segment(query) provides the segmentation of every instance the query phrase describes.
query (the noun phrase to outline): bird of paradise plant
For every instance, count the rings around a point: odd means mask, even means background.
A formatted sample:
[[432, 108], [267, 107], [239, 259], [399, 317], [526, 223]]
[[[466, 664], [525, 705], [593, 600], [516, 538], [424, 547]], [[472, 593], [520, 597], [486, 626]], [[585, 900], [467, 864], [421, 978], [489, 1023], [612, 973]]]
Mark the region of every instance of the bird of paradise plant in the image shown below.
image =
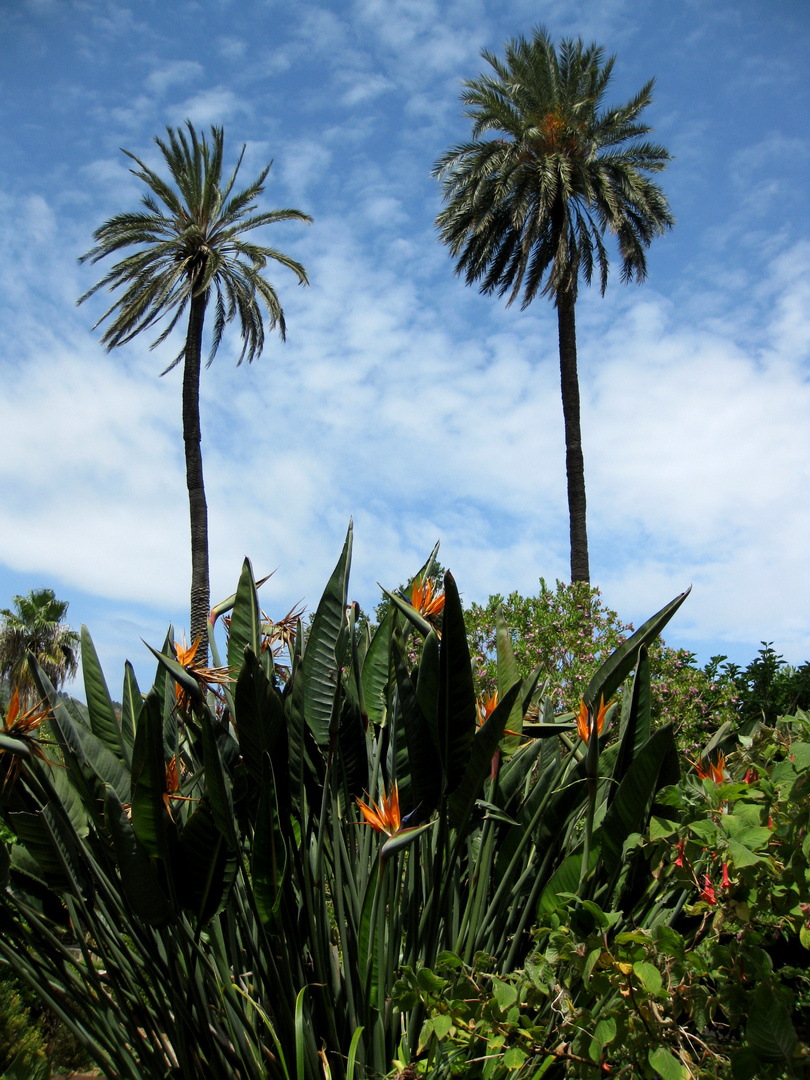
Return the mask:
[[[0, 792], [0, 815], [17, 836], [10, 858], [0, 859], [0, 878], [13, 887], [0, 891], [0, 956], [38, 988], [107, 1074], [130, 1080], [203, 1075], [238, 1075], [245, 1080], [285, 1080], [290, 1062], [302, 1080], [366, 1078], [385, 1074], [396, 1055], [412, 1061], [418, 1051], [424, 1013], [418, 1001], [392, 1006], [393, 984], [401, 970], [431, 968], [443, 952], [492, 955], [503, 973], [525, 956], [535, 915], [576, 889], [582, 817], [588, 801], [581, 751], [563, 740], [577, 730], [574, 716], [523, 723], [538, 694], [537, 677], [516, 679], [505, 624], [499, 633], [499, 697], [478, 721], [463, 609], [452, 574], [445, 575], [442, 633], [399, 597], [373, 635], [358, 628], [356, 606], [347, 604], [352, 529], [306, 634], [297, 624], [286, 683], [275, 671], [272, 649], [262, 650], [263, 624], [252, 569], [246, 560], [235, 595], [213, 611], [210, 626], [230, 611], [224, 717], [202, 691], [199, 666], [167, 644], [157, 655], [160, 678], [145, 697], [127, 668], [120, 713], [115, 710], [88, 634], [81, 639], [87, 706], [62, 700], [37, 672], [61, 769], [50, 770], [33, 754], [12, 792]], [[587, 888], [622, 897], [623, 843], [630, 831], [643, 831], [654, 792], [666, 781], [671, 732], [651, 733], [641, 691], [618, 730], [619, 754], [597, 798], [612, 799], [593, 837]], [[677, 609], [681, 596], [650, 620], [612, 656], [585, 694], [586, 705], [611, 697], [632, 670], [644, 682], [643, 647]], [[53, 911], [26, 902], [32, 872], [41, 890], [58, 895]], [[415, 671], [406, 648], [405, 628], [423, 637]], [[183, 724], [176, 723], [176, 682], [189, 696]], [[77, 954], [63, 943], [64, 933], [84, 944]], [[493, 779], [490, 764], [500, 745], [502, 765]]]
[[43, 761], [48, 761], [47, 756], [42, 746], [40, 731], [41, 726], [48, 718], [50, 710], [41, 701], [25, 710], [21, 708], [19, 690], [15, 687], [9, 702], [3, 725], [0, 729], [0, 761], [6, 754], [14, 758], [7, 768], [2, 788], [12, 787], [19, 776], [24, 764], [32, 755]]

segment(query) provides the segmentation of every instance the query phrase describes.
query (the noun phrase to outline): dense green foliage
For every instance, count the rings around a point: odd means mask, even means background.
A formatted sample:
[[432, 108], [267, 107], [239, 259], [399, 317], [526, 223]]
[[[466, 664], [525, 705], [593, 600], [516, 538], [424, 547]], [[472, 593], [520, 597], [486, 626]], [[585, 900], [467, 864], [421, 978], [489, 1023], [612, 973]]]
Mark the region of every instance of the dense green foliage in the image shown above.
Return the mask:
[[26, 654], [32, 653], [57, 690], [77, 674], [79, 655], [79, 635], [64, 622], [69, 606], [67, 602], [57, 600], [53, 589], [42, 588], [30, 591], [27, 596], [13, 596], [13, 609], [1, 609], [2, 623], [0, 627], [0, 679], [8, 679], [12, 689], [16, 688], [24, 698], [30, 695], [34, 689]]
[[683, 1080], [694, 1077], [736, 1080], [805, 1075], [810, 1058], [810, 877], [808, 870], [810, 803], [810, 715], [801, 712], [741, 738], [727, 759], [714, 753], [705, 779], [688, 769], [679, 783], [659, 793], [658, 810], [644, 833], [628, 838], [644, 861], [652, 900], [644, 917], [628, 928], [625, 913], [565, 895], [538, 914], [534, 948], [523, 967], [505, 977], [494, 972], [492, 958], [480, 954], [470, 966], [453, 953], [440, 957], [434, 971], [405, 972], [394, 998], [417, 995], [426, 1008], [420, 1071], [429, 1076], [460, 1075], [500, 1080], [506, 1078], [610, 1075]]
[[[578, 581], [568, 585], [558, 581], [553, 589], [542, 578], [537, 596], [524, 597], [515, 592], [506, 598], [496, 594], [483, 606], [474, 603], [464, 612], [481, 695], [489, 695], [496, 686], [495, 659], [497, 613], [500, 609], [509, 628], [518, 671], [524, 677], [539, 664], [545, 694], [555, 712], [576, 709], [587, 684], [606, 658], [626, 641], [634, 628], [603, 603], [599, 589]], [[651, 711], [654, 724], [672, 723], [680, 749], [693, 756], [722, 724], [737, 717], [738, 681], [741, 686], [748, 672], [735, 674], [723, 667], [721, 657], [702, 670], [695, 665], [693, 653], [669, 648], [659, 639], [650, 645], [652, 702]]]
[[[453, 950], [468, 963], [483, 950], [505, 975], [526, 959], [536, 913], [573, 886], [583, 900], [601, 895], [635, 910], [623, 840], [646, 829], [655, 792], [678, 776], [672, 728], [650, 729], [648, 645], [684, 599], [678, 597], [613, 653], [585, 688], [586, 717], [546, 715], [537, 724], [537, 674], [520, 679], [505, 624], [497, 632], [499, 702], [479, 722], [462, 606], [451, 574], [444, 575], [444, 598], [422, 592], [419, 609], [395, 596], [377, 632], [357, 631], [355, 606], [346, 606], [352, 531], [306, 636], [295, 634], [287, 681], [277, 678], [248, 562], [234, 597], [214, 613], [232, 608], [227, 649], [229, 677], [168, 642], [159, 654], [156, 685], [144, 696], [126, 669], [120, 715], [114, 710], [91, 639], [83, 630], [83, 666], [87, 705], [60, 699], [34, 663], [44, 708], [11, 716], [0, 736], [0, 811], [15, 840], [5, 861], [0, 911], [0, 954], [66, 1024], [109, 1076], [136, 1078], [214, 1074], [247, 1078], [284, 1077], [294, 1067], [302, 1077], [380, 1075], [397, 1056], [416, 1057], [424, 1013], [420, 1002], [392, 1008], [391, 993], [401, 971], [433, 967], [442, 953]], [[596, 709], [603, 696], [610, 698], [635, 668], [633, 687], [620, 710]], [[413, 632], [424, 638], [416, 670], [409, 670], [407, 640]], [[441, 605], [441, 635], [433, 622]]]

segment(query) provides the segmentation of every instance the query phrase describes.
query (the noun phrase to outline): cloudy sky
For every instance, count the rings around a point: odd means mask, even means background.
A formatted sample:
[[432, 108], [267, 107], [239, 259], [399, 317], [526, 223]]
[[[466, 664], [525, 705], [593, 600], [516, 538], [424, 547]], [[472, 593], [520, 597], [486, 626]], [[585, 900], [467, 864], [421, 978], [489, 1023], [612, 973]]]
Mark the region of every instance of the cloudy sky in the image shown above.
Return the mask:
[[618, 55], [608, 102], [622, 103], [655, 75], [655, 98], [645, 117], [675, 158], [661, 178], [678, 225], [649, 249], [647, 283], [623, 287], [616, 268], [605, 296], [583, 288], [578, 308], [580, 370], [592, 577], [609, 605], [637, 624], [691, 583], [692, 595], [665, 636], [705, 660], [718, 651], [746, 664], [766, 638], [794, 664], [810, 658], [810, 432], [809, 6], [802, 0], [467, 0], [138, 0], [4, 0], [0, 6], [0, 608], [31, 588], [49, 586], [70, 603], [69, 620], [89, 625], [115, 694], [128, 656], [145, 683], [154, 667], [140, 638], [159, 646], [169, 620], [186, 629], [190, 557], [180, 418], [180, 369], [159, 377], [178, 345], [149, 350], [150, 336], [107, 355], [92, 328], [108, 298], [74, 304], [105, 270], [76, 262], [105, 218], [137, 206], [141, 190], [120, 147], [161, 168], [153, 136], [184, 122], [225, 125], [227, 165], [245, 142], [244, 181], [274, 160], [262, 206], [295, 207], [314, 216], [313, 225], [279, 224], [265, 238], [308, 267], [309, 290], [281, 269], [272, 276], [287, 316], [288, 341], [271, 338], [259, 362], [236, 368], [238, 332], [227, 337], [202, 386], [203, 447], [211, 531], [212, 601], [232, 593], [245, 554], [259, 574], [276, 571], [261, 593], [264, 609], [277, 618], [301, 599], [314, 608], [353, 515], [356, 536], [350, 594], [369, 610], [379, 599], [377, 581], [392, 588], [415, 571], [437, 540], [467, 602], [569, 576], [563, 433], [554, 308], [542, 297], [523, 313], [463, 285], [433, 229], [441, 192], [429, 173], [435, 159], [469, 132], [459, 104], [460, 81], [485, 69], [479, 53], [543, 23], [554, 37], [580, 36]]

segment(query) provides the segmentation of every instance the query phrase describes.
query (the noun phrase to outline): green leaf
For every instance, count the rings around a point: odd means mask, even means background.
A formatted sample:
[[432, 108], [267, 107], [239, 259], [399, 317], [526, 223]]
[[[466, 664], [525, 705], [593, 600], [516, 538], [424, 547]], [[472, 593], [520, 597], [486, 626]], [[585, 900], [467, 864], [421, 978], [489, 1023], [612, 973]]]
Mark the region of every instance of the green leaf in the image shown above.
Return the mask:
[[179, 868], [175, 876], [180, 904], [184, 909], [193, 913], [199, 927], [208, 922], [220, 908], [236, 873], [237, 865], [235, 857], [230, 853], [225, 839], [216, 824], [208, 799], [203, 797], [187, 820], [181, 834], [178, 852]]
[[609, 1017], [604, 1019], [599, 1020], [593, 1032], [591, 1044], [589, 1048], [589, 1053], [591, 1058], [594, 1062], [599, 1063], [602, 1057], [604, 1047], [613, 1041], [616, 1036], [617, 1027], [615, 1018]]
[[747, 847], [735, 840], [729, 840], [728, 849], [731, 860], [736, 868], [740, 868], [756, 864], [761, 861], [762, 857], [754, 853]]
[[673, 1053], [664, 1047], [653, 1048], [648, 1051], [648, 1062], [657, 1073], [665, 1080], [690, 1080], [690, 1071]]
[[130, 765], [131, 761], [131, 750], [125, 743], [93, 642], [86, 626], [81, 626], [81, 659], [85, 691], [91, 727], [94, 734], [116, 757]]
[[134, 742], [138, 719], [143, 702], [143, 697], [140, 692], [134, 670], [130, 662], [126, 660], [122, 696], [121, 723], [122, 736], [125, 744], [129, 749], [128, 765], [131, 769], [131, 753]]
[[394, 620], [394, 610], [390, 606], [383, 620], [376, 630], [363, 660], [361, 678], [366, 709], [370, 721], [377, 727], [382, 724], [389, 706], [389, 682], [391, 655], [391, 637]]
[[112, 785], [122, 801], [128, 801], [131, 794], [131, 772], [122, 759], [114, 754], [92, 731], [76, 724], [76, 730], [89, 766], [102, 783]]
[[257, 658], [261, 653], [261, 618], [255, 581], [250, 560], [245, 558], [235, 596], [231, 617], [227, 650], [227, 658], [228, 666], [234, 674], [240, 671], [244, 660], [245, 650], [248, 646]]
[[225, 771], [212, 720], [206, 711], [202, 717], [202, 728], [206, 790], [217, 827], [225, 838], [233, 851], [239, 851], [239, 840], [237, 834], [233, 806], [230, 780]]
[[286, 759], [286, 724], [282, 699], [269, 680], [252, 648], [248, 644], [243, 651], [243, 660], [236, 684], [234, 697], [241, 755], [252, 779], [258, 783], [262, 782], [264, 753], [273, 756], [279, 743], [281, 759]]
[[[520, 682], [520, 675], [512, 647], [510, 633], [499, 604], [496, 614], [496, 666], [498, 699], [502, 700], [508, 691], [516, 682]], [[501, 751], [504, 757], [511, 757], [520, 748], [524, 714], [522, 697], [515, 702], [504, 728], [516, 734], [505, 736], [501, 742]]]
[[[645, 745], [650, 737], [651, 718], [651, 688], [649, 659], [646, 647], [642, 646], [639, 650], [631, 694], [627, 696], [628, 708], [622, 716], [620, 749], [613, 772], [614, 781], [620, 782], [633, 761]], [[608, 798], [610, 802], [617, 789], [615, 785], [611, 785]]]
[[516, 1003], [518, 995], [517, 990], [514, 984], [503, 981], [495, 977], [492, 981], [492, 990], [498, 1006], [503, 1013]]
[[453, 576], [448, 572], [445, 576], [445, 602], [440, 649], [440, 662], [438, 722], [439, 747], [445, 778], [445, 792], [450, 795], [460, 784], [466, 768], [475, 733], [476, 717], [475, 693], [463, 611]]
[[47, 1057], [43, 1054], [27, 1049], [22, 1049], [15, 1056], [5, 1070], [0, 1080], [51, 1080], [51, 1070]]
[[133, 750], [132, 785], [132, 827], [137, 837], [150, 856], [162, 858], [169, 866], [177, 841], [177, 829], [165, 805], [164, 796], [167, 792], [166, 765], [163, 737], [163, 720], [160, 710], [160, 701], [153, 689], [147, 696], [141, 712]]
[[455, 829], [462, 830], [468, 822], [476, 800], [480, 796], [485, 779], [491, 773], [492, 759], [497, 749], [505, 727], [515, 703], [519, 698], [521, 686], [518, 680], [506, 693], [494, 710], [475, 734], [466, 767], [460, 782], [450, 797], [448, 805], [450, 823]]
[[351, 557], [353, 528], [350, 523], [342, 553], [317, 608], [309, 634], [299, 677], [303, 679], [304, 691], [304, 716], [319, 746], [326, 747], [330, 742], [330, 729], [342, 659], [336, 656], [336, 646], [345, 620], [348, 580]]
[[609, 875], [614, 875], [621, 864], [624, 843], [631, 833], [645, 832], [654, 795], [658, 789], [677, 781], [679, 767], [672, 726], [666, 725], [652, 736], [637, 755], [628, 769], [604, 818], [599, 833], [602, 846], [605, 867]]
[[[520, 1069], [524, 1064], [528, 1056], [525, 1050], [518, 1046], [513, 1046], [505, 1051], [503, 1057], [503, 1065], [507, 1070], [512, 1071]], [[533, 1071], [533, 1077], [539, 1077], [542, 1073]]]
[[433, 1029], [438, 1041], [442, 1041], [449, 1033], [453, 1025], [453, 1021], [452, 1016], [444, 1014], [439, 1014], [433, 1018]]
[[[582, 845], [579, 845], [572, 853], [567, 856], [550, 878], [545, 887], [538, 903], [537, 917], [540, 921], [543, 916], [565, 906], [567, 902], [566, 896], [576, 893], [579, 885], [583, 861]], [[599, 860], [599, 845], [593, 842], [589, 855], [588, 875], [592, 872]]]
[[657, 968], [652, 964], [646, 961], [638, 961], [633, 964], [634, 973], [644, 988], [650, 994], [656, 995], [662, 990], [662, 979], [661, 974]]
[[432, 629], [423, 644], [417, 673], [416, 696], [423, 713], [433, 734], [431, 738], [438, 751], [438, 710], [440, 671], [440, 644], [436, 630]]
[[585, 703], [597, 709], [602, 696], [607, 703], [636, 664], [639, 651], [642, 645], [646, 645], [657, 636], [679, 608], [691, 591], [691, 586], [648, 620], [602, 664], [590, 681], [584, 693]]
[[108, 787], [105, 800], [105, 810], [107, 825], [113, 840], [118, 867], [125, 896], [136, 917], [151, 926], [160, 927], [172, 919], [172, 907], [159, 883], [147, 852], [138, 840], [120, 799], [114, 790]]
[[[407, 669], [403, 640], [398, 630], [394, 634], [394, 662], [404, 738], [407, 749], [408, 778], [413, 809], [418, 811], [418, 819], [423, 820], [431, 815], [438, 805], [441, 797], [442, 772], [436, 731], [425, 716], [417, 697], [417, 693]], [[405, 778], [398, 774], [396, 778], [401, 784]]]
[[263, 762], [263, 776], [261, 794], [254, 829], [252, 868], [255, 897], [260, 917], [265, 925], [271, 925], [276, 919], [280, 905], [287, 864], [287, 850], [280, 825], [272, 764], [269, 756], [265, 755]]

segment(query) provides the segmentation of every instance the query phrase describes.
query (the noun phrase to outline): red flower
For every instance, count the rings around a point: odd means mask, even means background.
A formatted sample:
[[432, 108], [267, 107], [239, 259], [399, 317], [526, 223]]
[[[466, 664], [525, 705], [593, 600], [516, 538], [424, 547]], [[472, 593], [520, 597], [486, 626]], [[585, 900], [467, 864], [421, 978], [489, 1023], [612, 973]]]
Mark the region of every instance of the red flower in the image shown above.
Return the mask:
[[683, 867], [684, 850], [685, 842], [682, 838], [679, 842], [676, 847], [678, 854], [677, 858], [674, 865], [677, 867]]
[[722, 888], [727, 889], [729, 888], [731, 883], [729, 878], [727, 862], [723, 861], [722, 882]]
[[717, 902], [710, 876], [706, 873], [704, 887], [700, 895], [700, 899], [704, 900], [711, 905], [716, 905]]

